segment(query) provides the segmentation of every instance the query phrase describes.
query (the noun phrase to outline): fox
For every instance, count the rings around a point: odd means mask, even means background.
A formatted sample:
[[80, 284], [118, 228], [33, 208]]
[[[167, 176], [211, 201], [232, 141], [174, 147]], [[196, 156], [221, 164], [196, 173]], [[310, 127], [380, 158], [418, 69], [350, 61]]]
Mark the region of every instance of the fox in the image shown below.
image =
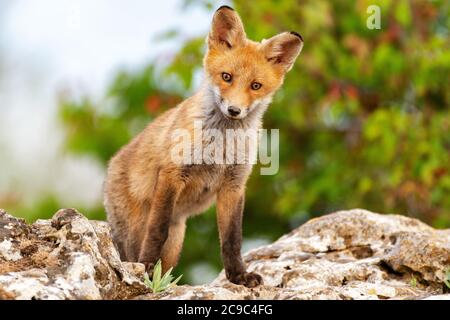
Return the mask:
[[[182, 129], [193, 133], [195, 121], [201, 121], [203, 129], [213, 128], [219, 131], [257, 129], [262, 128], [262, 118], [275, 93], [282, 86], [286, 74], [292, 67], [303, 47], [303, 38], [298, 32], [286, 31], [259, 42], [248, 39], [241, 19], [236, 11], [228, 6], [222, 6], [214, 12], [210, 30], [206, 38], [206, 52], [203, 59], [204, 79], [198, 91], [190, 97], [157, 117], [112, 157], [108, 164], [104, 186], [104, 204], [113, 239], [122, 260], [143, 263], [147, 272], [151, 273], [156, 263], [160, 258], [164, 272], [177, 265], [182, 249], [188, 218], [200, 214], [215, 204], [221, 255], [226, 277], [232, 283], [252, 288], [263, 284], [263, 278], [257, 273], [247, 271], [241, 254], [242, 226], [245, 198], [245, 187], [254, 164], [247, 162], [213, 163], [209, 162], [181, 163], [173, 160], [171, 153], [176, 143], [172, 137], [173, 132]], [[205, 148], [214, 141], [203, 137], [199, 148]], [[190, 148], [195, 152], [198, 145], [191, 144]]]

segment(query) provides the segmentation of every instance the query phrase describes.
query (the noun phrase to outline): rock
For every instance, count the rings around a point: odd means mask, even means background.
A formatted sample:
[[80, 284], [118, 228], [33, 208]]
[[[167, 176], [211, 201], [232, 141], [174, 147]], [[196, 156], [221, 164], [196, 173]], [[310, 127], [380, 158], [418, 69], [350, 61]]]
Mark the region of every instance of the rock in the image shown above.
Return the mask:
[[417, 220], [397, 215], [382, 215], [363, 210], [356, 209], [348, 211], [342, 211], [313, 219], [271, 244], [248, 252], [244, 257], [250, 271], [258, 272], [264, 278], [264, 285], [255, 289], [250, 289], [229, 283], [222, 274], [210, 284], [199, 286], [179, 286], [162, 293], [142, 295], [137, 299], [328, 299], [432, 299], [435, 294], [448, 299], [448, 295], [442, 295], [446, 287], [443, 282], [450, 267], [450, 230], [436, 230]]
[[422, 299], [425, 300], [450, 300], [450, 294], [444, 294], [440, 295], [436, 295], [430, 296], [426, 298]]
[[107, 222], [90, 221], [73, 209], [65, 209], [57, 212], [51, 220], [39, 220], [32, 225], [27, 225], [24, 220], [15, 218], [0, 209], [0, 299], [126, 299], [148, 291], [142, 282], [144, 267], [140, 264], [122, 263], [110, 237], [110, 230]]
[[149, 294], [142, 282], [144, 269], [142, 264], [122, 262], [111, 240], [109, 227], [106, 222], [89, 221], [72, 208], [58, 211], [51, 220], [40, 220], [29, 226], [22, 220], [13, 217], [0, 210], [0, 299], [223, 299], [227, 300], [236, 299], [449, 299], [449, 291], [444, 284], [450, 265], [450, 230], [436, 230], [417, 220], [397, 215], [381, 215], [358, 209], [339, 212], [313, 219], [271, 244], [253, 250], [244, 255], [249, 270], [257, 272], [263, 276], [265, 285], [251, 289], [229, 283], [222, 272], [212, 283], [198, 286], [178, 286], [158, 294]]

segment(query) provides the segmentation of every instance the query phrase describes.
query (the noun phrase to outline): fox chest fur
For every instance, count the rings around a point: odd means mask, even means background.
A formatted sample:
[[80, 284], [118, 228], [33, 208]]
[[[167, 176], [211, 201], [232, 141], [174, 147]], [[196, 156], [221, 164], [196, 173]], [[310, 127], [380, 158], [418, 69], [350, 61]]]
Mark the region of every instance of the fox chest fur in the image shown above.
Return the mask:
[[[137, 199], [147, 199], [154, 191], [160, 169], [170, 172], [171, 182], [179, 186], [172, 217], [174, 221], [179, 220], [183, 221], [189, 217], [203, 212], [211, 206], [216, 200], [216, 196], [221, 187], [226, 183], [239, 191], [251, 171], [253, 162], [256, 156], [258, 137], [247, 132], [258, 132], [259, 121], [250, 122], [246, 125], [230, 129], [230, 123], [213, 122], [215, 121], [205, 116], [200, 123], [200, 127], [185, 126], [181, 127], [190, 136], [185, 140], [173, 140], [173, 132], [179, 129], [175, 124], [170, 131], [160, 133], [164, 138], [158, 141], [154, 140], [146, 144], [150, 148], [148, 162], [147, 171], [143, 172], [139, 167], [134, 168], [130, 163], [130, 171], [135, 173], [130, 188], [135, 195]], [[182, 122], [189, 112], [184, 109], [202, 109], [204, 105], [199, 105], [198, 99], [188, 99], [188, 100], [177, 108], [166, 121], [174, 123]], [[173, 159], [173, 155], [168, 152], [176, 149], [175, 143], [184, 143], [183, 151], [188, 154], [188, 158], [181, 156], [182, 162], [178, 163]], [[209, 130], [214, 125], [214, 131]], [[198, 119], [195, 115], [193, 118]]]
[[174, 214], [176, 218], [186, 219], [190, 216], [201, 213], [210, 207], [216, 201], [216, 194], [223, 180], [226, 169], [224, 165], [185, 165], [180, 172], [180, 178], [183, 182], [184, 186], [175, 205]]

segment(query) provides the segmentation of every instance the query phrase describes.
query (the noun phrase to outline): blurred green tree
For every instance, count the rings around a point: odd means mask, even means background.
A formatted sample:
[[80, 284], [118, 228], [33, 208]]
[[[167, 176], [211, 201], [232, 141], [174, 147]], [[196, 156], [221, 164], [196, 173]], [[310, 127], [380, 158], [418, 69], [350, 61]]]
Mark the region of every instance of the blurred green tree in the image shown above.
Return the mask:
[[[260, 237], [273, 240], [309, 218], [340, 209], [360, 207], [379, 212], [394, 212], [413, 216], [439, 227], [450, 227], [450, 120], [449, 99], [450, 50], [449, 32], [450, 18], [448, 1], [394, 0], [377, 1], [381, 9], [381, 30], [369, 30], [366, 26], [368, 0], [348, 1], [309, 0], [300, 2], [287, 0], [277, 1], [264, 0], [255, 2], [237, 0], [232, 3], [243, 19], [249, 39], [260, 40], [286, 30], [299, 31], [305, 40], [304, 49], [265, 117], [265, 128], [280, 128], [280, 172], [273, 176], [260, 176], [256, 169], [248, 184], [243, 234], [247, 239]], [[112, 155], [151, 120], [180, 101], [195, 89], [195, 76], [201, 68], [205, 35], [186, 42], [170, 64], [161, 68], [152, 60], [144, 70], [119, 72], [113, 81], [103, 101], [95, 103], [87, 96], [82, 101], [61, 96], [60, 115], [67, 132], [67, 148], [72, 152], [95, 157], [105, 165]], [[189, 222], [186, 242], [178, 272], [188, 274], [183, 280], [190, 281], [187, 268], [200, 261], [208, 261], [216, 270], [221, 266], [213, 210]], [[204, 6], [213, 13], [212, 2], [189, 0], [184, 5]], [[170, 31], [169, 36], [177, 38], [177, 32]]]

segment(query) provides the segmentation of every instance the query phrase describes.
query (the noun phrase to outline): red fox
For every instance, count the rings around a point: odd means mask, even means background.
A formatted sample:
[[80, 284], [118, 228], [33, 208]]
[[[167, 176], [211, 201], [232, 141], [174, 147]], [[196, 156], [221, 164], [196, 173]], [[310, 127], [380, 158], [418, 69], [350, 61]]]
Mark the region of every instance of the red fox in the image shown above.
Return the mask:
[[[211, 29], [207, 38], [207, 50], [204, 60], [205, 81], [198, 92], [178, 105], [159, 116], [110, 160], [104, 187], [104, 202], [115, 243], [123, 260], [143, 263], [151, 273], [157, 260], [161, 258], [164, 271], [177, 264], [184, 239], [186, 219], [204, 211], [216, 202], [218, 226], [222, 258], [227, 279], [233, 283], [253, 287], [263, 283], [262, 277], [256, 273], [247, 272], [241, 256], [242, 224], [246, 182], [252, 169], [251, 163], [176, 163], [171, 157], [171, 150], [176, 147], [171, 135], [176, 130], [182, 129], [192, 132], [196, 121], [201, 121], [203, 128], [213, 128], [220, 131], [235, 129], [259, 129], [262, 125], [262, 117], [277, 89], [282, 85], [285, 75], [292, 67], [303, 46], [303, 38], [297, 32], [284, 32], [261, 42], [257, 42], [247, 39], [241, 19], [233, 9], [224, 5], [214, 13]], [[201, 149], [214, 142], [210, 139], [202, 138]]]

